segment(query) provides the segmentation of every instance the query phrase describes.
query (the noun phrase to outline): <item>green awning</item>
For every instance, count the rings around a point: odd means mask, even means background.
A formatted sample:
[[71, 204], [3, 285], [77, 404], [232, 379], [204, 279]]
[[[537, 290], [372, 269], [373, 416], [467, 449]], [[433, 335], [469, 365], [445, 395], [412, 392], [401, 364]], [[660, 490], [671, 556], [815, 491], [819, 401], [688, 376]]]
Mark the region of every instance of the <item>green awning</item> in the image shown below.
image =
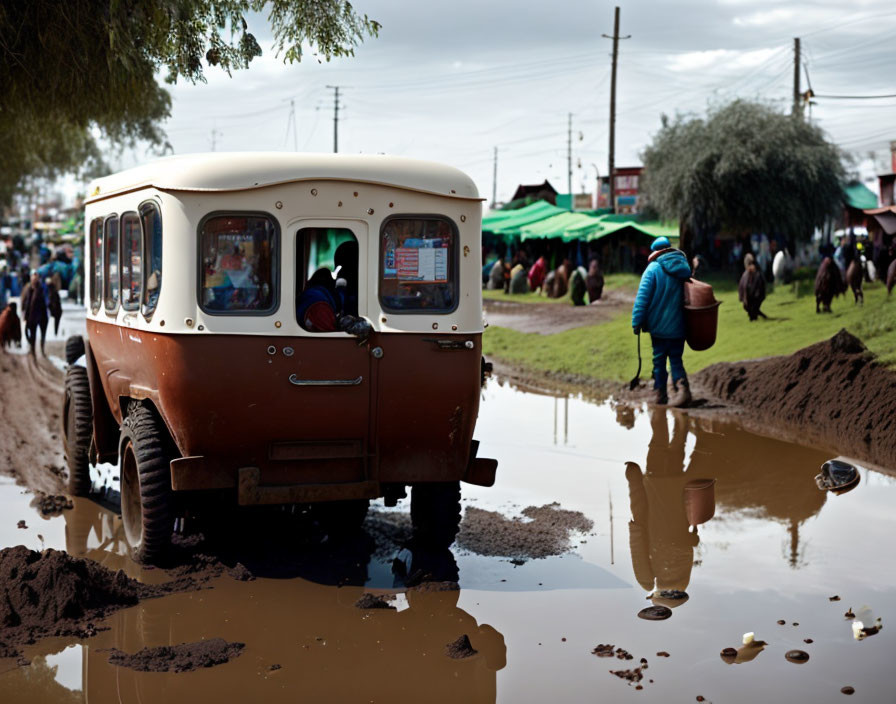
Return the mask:
[[506, 235], [519, 235], [521, 228], [531, 224], [562, 213], [569, 212], [542, 200], [514, 211], [500, 211], [500, 216], [496, 213], [490, 214], [483, 218], [483, 231]]
[[878, 200], [874, 192], [859, 182], [852, 182], [844, 188], [844, 201], [850, 207], [860, 210], [878, 208]]
[[568, 228], [574, 226], [596, 222], [596, 218], [576, 212], [564, 212], [531, 224], [520, 229], [521, 240], [565, 237]]

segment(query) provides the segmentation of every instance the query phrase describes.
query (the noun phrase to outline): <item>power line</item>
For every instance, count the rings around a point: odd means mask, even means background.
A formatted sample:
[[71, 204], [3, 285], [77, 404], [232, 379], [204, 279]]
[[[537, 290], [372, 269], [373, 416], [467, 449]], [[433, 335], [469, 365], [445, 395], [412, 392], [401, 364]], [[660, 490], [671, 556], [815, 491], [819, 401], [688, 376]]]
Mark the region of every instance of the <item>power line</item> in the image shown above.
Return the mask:
[[869, 99], [877, 99], [896, 98], [896, 94], [876, 95], [866, 95], [862, 96], [852, 95], [828, 95], [816, 94], [813, 96], [817, 98], [834, 99], [866, 100]]

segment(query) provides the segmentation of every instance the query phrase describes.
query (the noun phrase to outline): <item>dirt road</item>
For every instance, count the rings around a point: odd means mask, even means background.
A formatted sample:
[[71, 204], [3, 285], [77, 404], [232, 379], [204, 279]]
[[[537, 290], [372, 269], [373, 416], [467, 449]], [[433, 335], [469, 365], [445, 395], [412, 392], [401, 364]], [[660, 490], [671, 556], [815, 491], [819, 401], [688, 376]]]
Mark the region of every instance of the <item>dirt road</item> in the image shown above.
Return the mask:
[[635, 296], [631, 291], [612, 290], [604, 293], [603, 297], [592, 305], [580, 306], [573, 306], [568, 303], [522, 303], [514, 301], [514, 297], [509, 295], [504, 299], [484, 299], [485, 318], [490, 325], [509, 328], [526, 333], [552, 334], [583, 326], [594, 325], [611, 319], [621, 312], [631, 309]]

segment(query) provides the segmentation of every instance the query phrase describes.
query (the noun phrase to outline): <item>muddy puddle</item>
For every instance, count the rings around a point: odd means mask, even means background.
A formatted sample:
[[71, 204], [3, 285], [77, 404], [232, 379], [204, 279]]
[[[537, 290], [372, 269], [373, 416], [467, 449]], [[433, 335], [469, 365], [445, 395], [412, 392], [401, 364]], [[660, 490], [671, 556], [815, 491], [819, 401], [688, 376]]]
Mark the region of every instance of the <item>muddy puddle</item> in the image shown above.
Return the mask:
[[[255, 579], [240, 580], [224, 571], [197, 589], [143, 601], [96, 623], [102, 630], [89, 639], [49, 639], [24, 647], [28, 667], [0, 660], [0, 702], [141, 702], [222, 701], [397, 702], [840, 701], [843, 687], [853, 687], [855, 701], [891, 702], [896, 688], [893, 654], [896, 650], [896, 478], [863, 467], [857, 488], [840, 496], [819, 492], [813, 478], [828, 455], [818, 450], [759, 437], [730, 424], [668, 411], [648, 412], [525, 393], [492, 382], [484, 392], [479, 424], [480, 454], [499, 458], [498, 482], [492, 489], [464, 486], [464, 506], [471, 518], [465, 539], [445, 554], [414, 554], [402, 546], [404, 520], [380, 505], [367, 522], [368, 535], [339, 548], [316, 545], [293, 518], [243, 514], [225, 563], [243, 565]], [[43, 516], [23, 488], [0, 476], [0, 546], [60, 547], [152, 584], [171, 578], [162, 569], [142, 569], [129, 560], [114, 502], [117, 471], [105, 466], [96, 478], [109, 488], [101, 500], [78, 499], [58, 516]], [[224, 663], [187, 672], [145, 672], [109, 663], [115, 648], [124, 653], [214, 639], [246, 646]], [[534, 521], [568, 521], [559, 555], [527, 528], [522, 542], [488, 541], [488, 525], [510, 531]], [[848, 611], [881, 621], [883, 628], [857, 641]], [[658, 621], [638, 617], [648, 606], [665, 616]], [[419, 573], [440, 584], [418, 586]], [[753, 645], [742, 643], [747, 632], [755, 633]], [[798, 649], [809, 659], [785, 657]]]

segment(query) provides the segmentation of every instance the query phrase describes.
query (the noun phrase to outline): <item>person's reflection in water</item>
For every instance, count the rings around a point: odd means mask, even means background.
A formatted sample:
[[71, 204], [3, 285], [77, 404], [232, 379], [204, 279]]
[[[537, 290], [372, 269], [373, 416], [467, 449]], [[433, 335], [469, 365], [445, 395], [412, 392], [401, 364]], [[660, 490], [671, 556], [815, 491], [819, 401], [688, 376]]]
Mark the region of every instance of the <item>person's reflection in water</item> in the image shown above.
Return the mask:
[[671, 440], [669, 434], [666, 410], [654, 408], [651, 412], [652, 437], [649, 445], [645, 472], [634, 462], [627, 463], [626, 475], [629, 485], [632, 519], [629, 524], [630, 546], [634, 573], [638, 582], [646, 591], [651, 592], [654, 603], [672, 607], [684, 604], [693, 564], [693, 551], [699, 540], [695, 529], [691, 532], [685, 506], [684, 491], [690, 477], [684, 471], [685, 444], [687, 436], [687, 416], [675, 412]]

